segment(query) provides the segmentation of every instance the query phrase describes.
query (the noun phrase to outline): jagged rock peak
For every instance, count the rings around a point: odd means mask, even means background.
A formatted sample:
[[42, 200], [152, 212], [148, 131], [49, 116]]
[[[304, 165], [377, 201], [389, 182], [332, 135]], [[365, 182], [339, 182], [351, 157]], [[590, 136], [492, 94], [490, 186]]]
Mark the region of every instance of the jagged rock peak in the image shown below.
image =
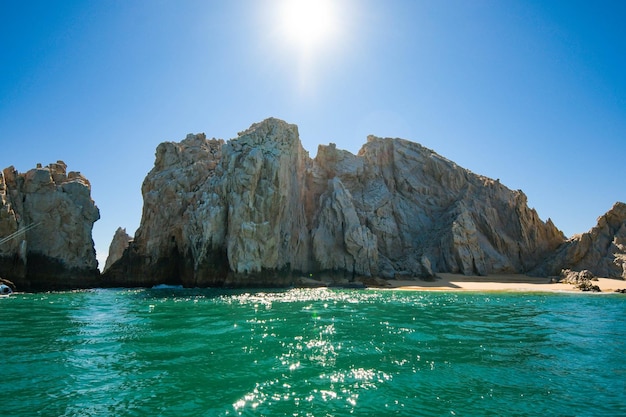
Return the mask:
[[291, 147], [295, 143], [300, 144], [298, 129], [297, 125], [293, 124], [289, 124], [282, 120], [275, 118], [267, 118], [261, 122], [253, 124], [246, 130], [238, 133], [238, 138], [230, 141], [235, 141], [241, 145], [253, 146], [262, 145], [277, 145], [284, 144]]
[[596, 276], [626, 279], [626, 204], [622, 202], [616, 202], [608, 212], [598, 218], [597, 225], [587, 232], [573, 237], [558, 248], [556, 252], [549, 257], [537, 268], [532, 271], [533, 274], [554, 276], [559, 274], [562, 269], [569, 269], [576, 271], [588, 270]]
[[103, 272], [107, 270], [110, 266], [122, 257], [124, 252], [129, 246], [130, 242], [132, 242], [132, 238], [128, 234], [125, 228], [119, 227], [118, 228], [115, 233], [109, 248], [108, 254], [103, 271]]
[[608, 212], [602, 216], [598, 217], [597, 226], [591, 229], [591, 233], [600, 230], [605, 229], [614, 235], [620, 232], [618, 231], [623, 228], [626, 221], [626, 203], [620, 202], [616, 202]]

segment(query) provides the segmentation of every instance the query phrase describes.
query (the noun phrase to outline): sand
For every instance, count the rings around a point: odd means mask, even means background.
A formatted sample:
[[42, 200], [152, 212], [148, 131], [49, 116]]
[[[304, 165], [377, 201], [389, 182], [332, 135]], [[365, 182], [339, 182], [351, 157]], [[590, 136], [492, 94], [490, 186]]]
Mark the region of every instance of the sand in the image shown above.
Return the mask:
[[[393, 289], [408, 290], [443, 290], [448, 291], [452, 290], [467, 291], [507, 291], [566, 292], [581, 292], [572, 285], [560, 283], [553, 283], [547, 278], [530, 277], [522, 274], [510, 274], [479, 276], [468, 276], [456, 274], [440, 273], [438, 279], [433, 281], [411, 280], [388, 280]], [[605, 278], [598, 278], [597, 282], [592, 280], [592, 284], [599, 286], [602, 292], [613, 292], [618, 289], [626, 289], [626, 281], [622, 280]]]

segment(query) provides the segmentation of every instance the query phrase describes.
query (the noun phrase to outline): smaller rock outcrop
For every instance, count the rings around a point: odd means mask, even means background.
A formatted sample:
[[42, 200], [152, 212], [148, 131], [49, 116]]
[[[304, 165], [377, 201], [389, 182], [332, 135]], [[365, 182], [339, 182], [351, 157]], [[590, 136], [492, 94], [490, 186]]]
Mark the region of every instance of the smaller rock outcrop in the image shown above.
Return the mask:
[[575, 271], [587, 270], [596, 276], [611, 278], [626, 279], [626, 204], [618, 201], [607, 213], [597, 219], [599, 223], [588, 232], [575, 236], [564, 243], [550, 256], [535, 269], [531, 271], [531, 275], [548, 276], [558, 275], [560, 271], [569, 269]]
[[0, 256], [0, 275], [12, 281], [23, 291], [93, 287], [98, 284], [99, 274], [92, 235], [93, 223], [99, 219], [99, 211], [90, 196], [91, 188], [89, 181], [78, 172], [67, 172], [67, 166], [62, 160], [44, 167], [39, 165], [25, 173], [20, 173], [12, 166], [3, 170], [0, 176]]
[[585, 270], [579, 271], [575, 271], [568, 269], [561, 270], [559, 282], [574, 285], [576, 288], [586, 292], [601, 292], [599, 285], [595, 285], [590, 281], [597, 281], [597, 279], [591, 271]]
[[110, 266], [120, 259], [132, 240], [132, 237], [128, 235], [125, 228], [119, 227], [118, 228], [115, 233], [109, 248], [108, 256], [106, 260], [103, 272], [107, 270]]

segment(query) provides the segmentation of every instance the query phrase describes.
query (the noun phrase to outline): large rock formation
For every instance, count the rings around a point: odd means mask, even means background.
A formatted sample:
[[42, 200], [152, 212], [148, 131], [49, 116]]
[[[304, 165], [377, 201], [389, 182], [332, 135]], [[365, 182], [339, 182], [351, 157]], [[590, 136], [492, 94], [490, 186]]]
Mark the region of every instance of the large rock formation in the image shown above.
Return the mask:
[[18, 173], [13, 167], [6, 168], [0, 175], [0, 246], [0, 276], [12, 280], [19, 290], [59, 289], [89, 287], [97, 284], [100, 279], [91, 231], [94, 222], [99, 219], [99, 212], [91, 198], [89, 181], [78, 172], [66, 172], [66, 163], [59, 161], [44, 167], [39, 166], [23, 174]]
[[268, 119], [251, 127], [228, 142], [191, 134], [180, 143], [167, 142], [158, 145], [155, 164], [142, 185], [144, 204], [141, 224], [127, 250], [104, 274], [107, 285], [152, 285], [160, 283], [182, 284], [186, 286], [288, 286], [298, 274], [334, 274], [352, 278], [358, 276], [431, 276], [439, 272], [457, 272], [468, 274], [529, 271], [566, 239], [549, 219], [545, 224], [528, 205], [525, 195], [460, 167], [431, 150], [406, 140], [371, 137], [357, 155], [337, 149], [334, 144], [319, 147], [317, 157], [311, 160], [300, 144], [297, 127], [276, 119]]
[[597, 225], [587, 232], [573, 237], [561, 246], [531, 273], [542, 276], [558, 276], [564, 268], [576, 271], [589, 270], [594, 276], [626, 279], [626, 204], [618, 201], [607, 213], [598, 218]]

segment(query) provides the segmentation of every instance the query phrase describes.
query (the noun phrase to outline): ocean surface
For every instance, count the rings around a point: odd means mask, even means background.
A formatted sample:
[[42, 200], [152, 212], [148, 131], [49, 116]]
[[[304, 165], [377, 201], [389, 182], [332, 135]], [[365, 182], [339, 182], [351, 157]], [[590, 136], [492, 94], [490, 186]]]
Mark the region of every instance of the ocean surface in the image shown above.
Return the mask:
[[1, 335], [0, 416], [389, 416], [626, 416], [626, 297], [618, 294], [502, 293], [431, 292], [374, 290], [295, 289], [280, 291], [237, 291], [163, 288], [138, 290], [116, 289], [14, 295], [0, 299]]

